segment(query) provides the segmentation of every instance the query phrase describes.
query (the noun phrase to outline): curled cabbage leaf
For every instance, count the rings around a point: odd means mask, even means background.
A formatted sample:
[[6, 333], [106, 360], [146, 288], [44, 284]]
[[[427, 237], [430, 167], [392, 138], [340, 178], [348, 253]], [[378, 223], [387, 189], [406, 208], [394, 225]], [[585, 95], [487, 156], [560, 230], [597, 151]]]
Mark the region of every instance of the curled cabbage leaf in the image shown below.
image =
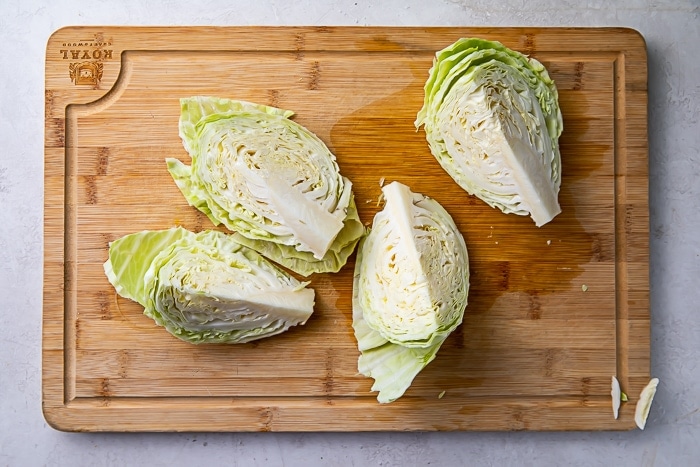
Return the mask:
[[119, 294], [144, 305], [144, 313], [177, 338], [196, 344], [205, 343], [244, 343], [282, 333], [292, 326], [305, 324], [313, 312], [315, 292], [268, 261], [256, 252], [238, 243], [230, 236], [218, 231], [210, 230], [196, 234], [179, 227], [166, 230], [139, 232], [122, 237], [109, 244], [109, 259], [103, 264], [106, 275]]
[[546, 69], [539, 61], [507, 48], [498, 42], [465, 37], [437, 53], [425, 85], [424, 105], [417, 115], [416, 128], [423, 126], [432, 153], [444, 169], [463, 189], [504, 212], [530, 216], [538, 227], [550, 222], [561, 210], [558, 200], [561, 178], [561, 160], [558, 141], [564, 127], [558, 101], [558, 92]]
[[335, 157], [318, 137], [302, 126], [289, 119], [294, 112], [247, 102], [213, 97], [181, 98], [180, 134], [184, 146], [192, 160], [191, 167], [174, 158], [167, 158], [168, 169], [189, 204], [206, 214], [215, 225], [223, 224], [235, 233], [236, 240], [284, 266], [305, 276], [315, 272], [336, 272], [344, 265], [365, 231], [357, 212], [350, 180], [341, 176]]
[[645, 386], [640, 394], [639, 399], [635, 407], [635, 415], [634, 417], [636, 425], [642, 430], [644, 430], [650, 410], [652, 402], [656, 393], [659, 382], [659, 378], [652, 378], [646, 386]]
[[435, 200], [412, 192], [403, 184], [392, 182], [382, 188], [386, 203], [383, 209], [375, 215], [371, 231], [360, 243], [354, 275], [353, 296], [353, 328], [361, 354], [357, 363], [360, 373], [375, 380], [372, 390], [378, 392], [378, 401], [382, 403], [392, 402], [403, 395], [419, 372], [436, 357], [437, 352], [452, 331], [462, 323], [469, 289], [469, 270], [467, 249], [464, 239], [448, 212]]

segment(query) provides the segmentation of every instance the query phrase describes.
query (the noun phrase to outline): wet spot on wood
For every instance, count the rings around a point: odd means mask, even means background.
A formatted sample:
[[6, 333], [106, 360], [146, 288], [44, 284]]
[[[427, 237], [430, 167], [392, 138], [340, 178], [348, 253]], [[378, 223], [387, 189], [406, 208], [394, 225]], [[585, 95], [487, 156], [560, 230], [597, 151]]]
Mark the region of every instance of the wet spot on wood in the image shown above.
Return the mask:
[[451, 347], [458, 349], [462, 349], [465, 347], [464, 340], [464, 326], [460, 325], [452, 332], [447, 341], [451, 344]]
[[597, 262], [607, 262], [615, 260], [614, 244], [614, 240], [612, 237], [598, 234], [590, 234], [591, 244], [591, 260]]

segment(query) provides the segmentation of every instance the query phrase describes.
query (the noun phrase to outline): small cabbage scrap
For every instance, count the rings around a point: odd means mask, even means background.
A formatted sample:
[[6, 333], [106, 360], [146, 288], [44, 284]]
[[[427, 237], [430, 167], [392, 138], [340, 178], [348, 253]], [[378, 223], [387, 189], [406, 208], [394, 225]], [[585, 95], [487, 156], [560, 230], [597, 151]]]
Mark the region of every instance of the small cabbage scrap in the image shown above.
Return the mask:
[[561, 160], [558, 142], [563, 126], [556, 87], [542, 64], [497, 42], [474, 38], [463, 38], [437, 53], [424, 88], [424, 105], [417, 115], [416, 128], [423, 126], [432, 153], [444, 169], [463, 189], [504, 212], [531, 216], [537, 226], [543, 226], [561, 212], [558, 200], [561, 177]]
[[218, 231], [206, 231], [196, 234], [179, 227], [166, 230], [140, 232], [124, 236], [109, 245], [109, 259], [103, 264], [106, 275], [119, 294], [144, 306], [144, 313], [177, 338], [196, 344], [205, 343], [244, 343], [282, 333], [292, 326], [305, 324], [313, 312], [315, 292], [268, 261], [256, 252], [238, 243], [230, 236]]
[[635, 424], [642, 430], [644, 430], [653, 399], [655, 395], [659, 382], [659, 378], [652, 378], [648, 384], [643, 388], [638, 401], [635, 407]]
[[612, 407], [614, 419], [618, 419], [619, 409], [621, 405], [621, 392], [620, 385], [618, 379], [614, 376], [612, 376], [611, 389]]
[[356, 209], [351, 182], [340, 174], [335, 157], [321, 140], [307, 129], [289, 119], [294, 112], [248, 102], [212, 97], [181, 98], [180, 135], [184, 146], [192, 160], [191, 167], [174, 158], [167, 158], [168, 169], [189, 204], [206, 214], [215, 225], [222, 224], [235, 233], [236, 240], [278, 263], [304, 276], [317, 272], [336, 272], [344, 265], [365, 231]]
[[382, 188], [386, 203], [382, 211], [376, 213], [370, 233], [361, 241], [356, 261], [353, 290], [353, 328], [361, 354], [358, 361], [358, 372], [375, 380], [371, 390], [379, 392], [377, 398], [380, 403], [392, 402], [403, 395], [419, 372], [436, 357], [437, 352], [452, 331], [462, 323], [469, 287], [469, 269], [467, 248], [464, 239], [448, 212], [435, 200], [412, 192], [403, 184], [392, 182]]

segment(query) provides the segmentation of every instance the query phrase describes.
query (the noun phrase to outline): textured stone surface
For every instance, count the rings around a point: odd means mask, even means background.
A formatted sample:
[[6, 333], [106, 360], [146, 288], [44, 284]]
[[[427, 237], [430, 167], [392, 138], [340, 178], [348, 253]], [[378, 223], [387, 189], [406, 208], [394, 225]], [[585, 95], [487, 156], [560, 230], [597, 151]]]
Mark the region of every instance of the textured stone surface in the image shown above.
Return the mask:
[[[535, 0], [383, 1], [346, 1], [214, 0], [198, 2], [175, 0], [104, 2], [4, 0], [0, 5], [0, 54], [3, 60], [0, 83], [0, 247], [0, 330], [0, 465], [205, 465], [381, 465], [386, 466], [433, 465], [698, 465], [700, 458], [700, 275], [700, 219], [697, 202], [700, 192], [700, 62], [695, 56], [700, 37], [700, 3], [696, 0], [620, 0], [612, 7], [609, 1]], [[649, 57], [650, 177], [652, 320], [652, 374], [662, 380], [645, 431], [622, 433], [482, 433], [288, 434], [68, 434], [55, 431], [44, 422], [40, 407], [43, 156], [43, 68], [46, 39], [58, 27], [77, 24], [152, 25], [304, 25], [623, 26], [638, 29], [647, 41]]]

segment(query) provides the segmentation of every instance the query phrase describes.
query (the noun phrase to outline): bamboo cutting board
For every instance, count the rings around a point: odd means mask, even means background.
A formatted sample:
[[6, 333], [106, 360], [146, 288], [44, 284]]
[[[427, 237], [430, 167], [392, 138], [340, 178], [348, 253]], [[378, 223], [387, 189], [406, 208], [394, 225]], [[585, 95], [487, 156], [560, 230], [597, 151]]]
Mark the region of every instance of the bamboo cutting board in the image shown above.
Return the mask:
[[[71, 27], [56, 31], [47, 44], [45, 119], [45, 267], [43, 325], [43, 411], [48, 422], [57, 429], [75, 431], [333, 431], [420, 430], [624, 430], [633, 428], [634, 403], [650, 376], [647, 166], [647, 66], [644, 40], [628, 29], [305, 27], [162, 27]], [[165, 169], [166, 156], [189, 160], [178, 136], [179, 98], [195, 95], [211, 95], [247, 100], [296, 111], [295, 120], [320, 136], [337, 156], [342, 173], [352, 179], [362, 221], [369, 224], [379, 208], [380, 179], [399, 181], [439, 201], [453, 216], [465, 238], [470, 252], [471, 288], [464, 321], [400, 400], [381, 406], [370, 391], [372, 380], [357, 374], [358, 353], [351, 326], [351, 291], [354, 256], [340, 273], [312, 276], [318, 304], [310, 322], [279, 336], [243, 345], [194, 345], [179, 341], [142, 314], [140, 305], [117, 296], [103, 273], [109, 242], [131, 232], [180, 226], [196, 231], [212, 227], [207, 218], [188, 206]], [[497, 212], [458, 188], [431, 156], [422, 130], [416, 133], [413, 122], [422, 104], [423, 88], [435, 52], [466, 35], [493, 39], [543, 61], [558, 86], [565, 129], [560, 141], [563, 164], [560, 215], [540, 229], [528, 218]], [[629, 398], [616, 421], [611, 412], [610, 382], [616, 374]]]

